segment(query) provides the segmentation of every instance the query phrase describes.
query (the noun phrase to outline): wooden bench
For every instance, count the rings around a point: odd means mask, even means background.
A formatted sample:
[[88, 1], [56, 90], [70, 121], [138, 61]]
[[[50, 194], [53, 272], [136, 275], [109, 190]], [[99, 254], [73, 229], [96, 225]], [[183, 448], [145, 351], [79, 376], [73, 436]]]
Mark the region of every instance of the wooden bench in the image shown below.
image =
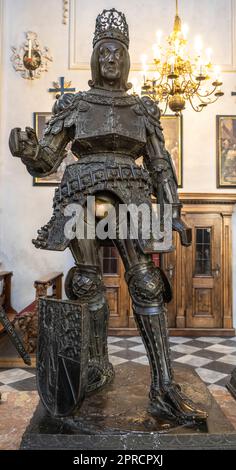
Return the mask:
[[[36, 300], [41, 296], [45, 296], [54, 298], [59, 299], [61, 299], [62, 293], [62, 281], [63, 273], [61, 272], [53, 272], [38, 280], [34, 281], [34, 286], [36, 290]], [[51, 286], [52, 290], [52, 294], [48, 296], [48, 290]]]

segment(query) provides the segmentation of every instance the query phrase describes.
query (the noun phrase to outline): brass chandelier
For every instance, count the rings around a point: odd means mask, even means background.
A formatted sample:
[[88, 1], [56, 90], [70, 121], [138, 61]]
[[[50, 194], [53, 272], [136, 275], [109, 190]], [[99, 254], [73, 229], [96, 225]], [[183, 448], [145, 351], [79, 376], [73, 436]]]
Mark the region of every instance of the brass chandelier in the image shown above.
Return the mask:
[[196, 55], [191, 58], [187, 50], [187, 25], [182, 25], [181, 19], [178, 13], [178, 0], [176, 0], [176, 11], [173, 30], [167, 39], [168, 45], [165, 54], [161, 45], [161, 31], [157, 32], [157, 43], [153, 45], [155, 69], [155, 75], [152, 79], [147, 78], [147, 73], [146, 56], [142, 56], [144, 82], [141, 91], [142, 95], [148, 95], [165, 106], [161, 113], [165, 114], [168, 106], [178, 116], [185, 108], [186, 101], [189, 101], [192, 107], [196, 112], [200, 112], [209, 104], [213, 103], [220, 97], [224, 95], [220, 88], [222, 84], [220, 76], [220, 67], [213, 67], [211, 60], [211, 49], [207, 49], [203, 54], [201, 37], [197, 37], [195, 41]]

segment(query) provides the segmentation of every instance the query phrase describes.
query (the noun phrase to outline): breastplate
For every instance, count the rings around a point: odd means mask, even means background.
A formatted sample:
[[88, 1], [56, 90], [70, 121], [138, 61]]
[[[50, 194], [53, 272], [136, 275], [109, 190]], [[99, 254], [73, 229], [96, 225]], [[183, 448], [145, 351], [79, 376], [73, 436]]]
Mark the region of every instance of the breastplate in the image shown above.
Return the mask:
[[126, 96], [121, 98], [113, 97], [115, 98], [94, 95], [87, 93], [84, 97], [78, 104], [74, 141], [72, 150], [81, 155], [82, 154], [117, 151], [129, 155], [138, 156], [142, 151], [146, 142], [146, 131], [142, 111], [133, 96]]

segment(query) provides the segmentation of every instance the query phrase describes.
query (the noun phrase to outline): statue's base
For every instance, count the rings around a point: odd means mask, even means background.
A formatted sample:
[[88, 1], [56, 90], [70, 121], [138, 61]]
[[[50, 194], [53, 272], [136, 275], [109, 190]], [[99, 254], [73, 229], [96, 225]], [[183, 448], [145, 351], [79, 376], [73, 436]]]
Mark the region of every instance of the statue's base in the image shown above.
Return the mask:
[[21, 449], [43, 449], [112, 450], [186, 449], [236, 449], [236, 431], [225, 416], [205, 385], [194, 371], [190, 367], [180, 366], [175, 370], [176, 381], [181, 384], [183, 391], [196, 403], [201, 403], [208, 412], [209, 416], [207, 423], [193, 427], [175, 426], [162, 422], [148, 414], [149, 368], [135, 363], [127, 363], [116, 368], [116, 377], [113, 383], [102, 390], [87, 397], [76, 416], [72, 418], [53, 418], [47, 415], [41, 403], [39, 404], [31, 421], [22, 438]]
[[232, 372], [230, 381], [226, 386], [231, 393], [234, 398], [236, 399], [236, 367]]

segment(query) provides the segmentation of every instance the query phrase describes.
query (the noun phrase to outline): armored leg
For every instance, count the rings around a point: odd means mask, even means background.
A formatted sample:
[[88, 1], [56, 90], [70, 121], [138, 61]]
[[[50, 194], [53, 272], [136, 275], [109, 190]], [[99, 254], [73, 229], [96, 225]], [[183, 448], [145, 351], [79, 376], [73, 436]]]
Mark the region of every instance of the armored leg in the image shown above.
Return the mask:
[[[126, 279], [131, 297], [133, 302], [133, 308], [135, 319], [146, 349], [150, 365], [151, 376], [150, 399], [150, 404], [149, 411], [160, 418], [182, 423], [192, 423], [196, 421], [204, 421], [207, 417], [207, 413], [196, 406], [181, 392], [180, 386], [173, 382], [173, 373], [171, 364], [168, 337], [168, 333], [165, 314], [165, 304], [171, 296], [168, 291], [168, 282], [165, 278], [164, 273], [152, 263], [150, 257], [146, 255], [138, 254], [136, 247], [132, 253], [132, 240], [122, 242], [128, 245], [120, 249], [120, 253], [128, 252], [131, 258], [125, 261], [126, 271]], [[118, 249], [122, 241], [117, 242]]]
[[[71, 246], [72, 252], [77, 262], [76, 266], [71, 269], [67, 276], [65, 289], [67, 296], [71, 299], [78, 299], [81, 303], [85, 302], [88, 303], [90, 318], [90, 331], [89, 354], [88, 392], [98, 389], [111, 381], [114, 375], [113, 367], [108, 358], [107, 336], [108, 334], [109, 309], [104, 295], [105, 291], [105, 287], [102, 281], [102, 277], [100, 267], [96, 242], [91, 240], [89, 244], [91, 249], [86, 252], [81, 245], [81, 242], [76, 242]], [[88, 250], [88, 240], [85, 248]], [[97, 264], [87, 264], [87, 262], [92, 262]]]

